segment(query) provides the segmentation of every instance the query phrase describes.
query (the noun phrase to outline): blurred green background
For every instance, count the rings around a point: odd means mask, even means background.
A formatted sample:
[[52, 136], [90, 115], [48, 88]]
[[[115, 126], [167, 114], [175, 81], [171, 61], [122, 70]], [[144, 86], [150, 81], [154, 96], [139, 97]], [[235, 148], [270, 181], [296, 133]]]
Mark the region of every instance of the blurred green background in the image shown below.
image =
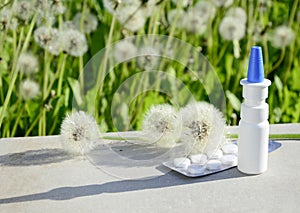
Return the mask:
[[[192, 0], [102, 0], [65, 1], [49, 0], [0, 0], [0, 137], [59, 134], [61, 123], [65, 116], [75, 106], [86, 105], [82, 108], [91, 109], [100, 126], [101, 131], [114, 131], [140, 129], [143, 113], [153, 104], [172, 103], [172, 98], [157, 91], [149, 91], [138, 95], [130, 104], [129, 108], [123, 104], [121, 99], [114, 103], [117, 110], [113, 115], [118, 115], [115, 122], [111, 111], [114, 94], [124, 81], [135, 74], [153, 69], [152, 63], [179, 79], [187, 86], [197, 100], [209, 100], [201, 83], [186, 72], [186, 67], [173, 61], [157, 62], [152, 54], [166, 54], [170, 49], [159, 48], [153, 43], [143, 52], [143, 56], [120, 64], [104, 79], [104, 73], [110, 63], [110, 58], [106, 54], [113, 56], [115, 61], [119, 61], [142, 50], [138, 49], [136, 41], [124, 43], [116, 47], [117, 51], [110, 53], [108, 48], [99, 62], [95, 79], [100, 79], [102, 84], [88, 84], [84, 67], [90, 59], [102, 49], [122, 39], [149, 34], [157, 34], [175, 37], [194, 46], [198, 53], [204, 55], [218, 75], [226, 96], [226, 108], [225, 117], [229, 125], [237, 125], [239, 120], [239, 112], [242, 99], [240, 80], [246, 76], [249, 54], [251, 46], [258, 45], [263, 48], [265, 76], [272, 81], [269, 91], [270, 123], [280, 123], [299, 122], [300, 112], [300, 35], [299, 27], [300, 19], [299, 1], [285, 1], [251, 0], [247, 1], [219, 0], [210, 1]], [[97, 94], [97, 101], [91, 101], [87, 88]], [[194, 63], [194, 58], [186, 54], [187, 59]], [[132, 88], [138, 87], [140, 82], [133, 83]], [[114, 123], [121, 124], [122, 129], [116, 127]]]

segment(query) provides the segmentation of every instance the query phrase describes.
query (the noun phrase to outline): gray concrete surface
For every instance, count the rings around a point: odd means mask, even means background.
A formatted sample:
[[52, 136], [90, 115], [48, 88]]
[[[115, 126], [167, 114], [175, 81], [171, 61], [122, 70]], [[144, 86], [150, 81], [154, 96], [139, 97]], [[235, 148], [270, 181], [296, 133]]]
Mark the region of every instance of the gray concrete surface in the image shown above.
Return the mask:
[[[16, 138], [0, 139], [0, 212], [299, 212], [300, 204], [300, 140], [281, 140], [283, 146], [269, 155], [269, 164], [268, 171], [260, 175], [247, 176], [241, 173], [235, 168], [219, 173], [199, 178], [188, 178], [171, 171], [167, 172], [162, 167], [148, 168], [152, 171], [156, 170], [157, 177], [140, 180], [133, 179], [127, 180], [110, 175], [92, 164], [85, 157], [71, 156], [62, 151], [58, 135], [45, 137]], [[292, 131], [300, 133], [300, 124], [272, 126], [271, 129], [285, 133]], [[232, 131], [236, 131], [236, 127], [231, 127]]]

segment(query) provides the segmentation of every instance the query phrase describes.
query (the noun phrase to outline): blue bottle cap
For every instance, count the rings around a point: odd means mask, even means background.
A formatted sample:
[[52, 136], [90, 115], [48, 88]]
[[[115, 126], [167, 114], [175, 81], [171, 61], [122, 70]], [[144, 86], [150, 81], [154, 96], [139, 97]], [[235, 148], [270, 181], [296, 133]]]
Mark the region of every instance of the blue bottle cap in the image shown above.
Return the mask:
[[263, 60], [262, 51], [261, 47], [257, 46], [253, 46], [251, 49], [249, 64], [248, 68], [247, 81], [251, 83], [259, 83], [264, 81], [264, 73]]

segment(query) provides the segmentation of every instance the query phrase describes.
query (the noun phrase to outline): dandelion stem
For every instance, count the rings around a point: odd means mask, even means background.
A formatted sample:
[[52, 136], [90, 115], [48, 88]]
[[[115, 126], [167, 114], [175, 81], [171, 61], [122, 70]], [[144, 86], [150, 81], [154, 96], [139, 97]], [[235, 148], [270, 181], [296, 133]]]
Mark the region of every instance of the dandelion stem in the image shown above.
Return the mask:
[[108, 55], [110, 51], [110, 46], [112, 39], [114, 29], [115, 25], [116, 17], [115, 14], [112, 19], [111, 26], [109, 32], [108, 38], [106, 44], [106, 49], [104, 54], [103, 63], [101, 64], [100, 65], [98, 73], [98, 75], [96, 87], [99, 88], [99, 94], [102, 95], [103, 85], [103, 81], [106, 74], [106, 71], [108, 59]]
[[222, 46], [222, 47], [218, 55], [218, 57], [215, 61], [215, 64], [213, 65], [217, 66], [223, 57], [229, 44], [229, 42], [227, 42], [223, 45]]
[[[20, 110], [19, 111], [14, 124], [11, 134], [12, 137], [16, 136], [15, 135], [16, 130], [22, 115], [25, 108], [25, 104], [23, 103]], [[21, 98], [19, 98], [18, 103], [20, 99]]]
[[101, 9], [98, 3], [98, 2], [95, 1], [97, 0], [90, 0], [90, 1], [94, 7], [94, 8], [97, 13], [98, 19], [102, 22], [104, 22], [104, 18], [103, 18]]
[[62, 85], [65, 68], [65, 66], [67, 55], [66, 53], [63, 57], [62, 62], [57, 71], [58, 75], [59, 73], [58, 86], [57, 91], [57, 95], [60, 96], [62, 92]]
[[46, 112], [45, 107], [43, 107], [42, 114], [42, 126], [41, 135], [44, 136], [46, 135]]
[[26, 137], [30, 134], [34, 127], [38, 122], [39, 121], [41, 116], [43, 112], [41, 110], [35, 120], [31, 123], [31, 125], [28, 129], [25, 134], [25, 138]]
[[84, 90], [84, 69], [83, 56], [80, 56], [79, 59], [79, 82], [81, 90], [82, 94]]
[[47, 98], [50, 93], [53, 85], [56, 80], [57, 80], [60, 73], [61, 66], [63, 59], [63, 54], [61, 54], [58, 60], [58, 63], [57, 68], [55, 74], [55, 75], [51, 80], [49, 84], [48, 89], [46, 93], [46, 96]]
[[281, 54], [279, 60], [277, 60], [277, 61], [268, 74], [271, 74], [273, 72], [279, 67], [283, 60], [285, 55], [286, 49], [285, 47], [281, 50]]
[[24, 27], [22, 27], [18, 43], [17, 51], [15, 52], [13, 60], [12, 71], [9, 79], [11, 80], [9, 86], [5, 99], [4, 103], [0, 112], [0, 128], [1, 128], [4, 117], [4, 115], [7, 109], [13, 90], [18, 75], [17, 60], [19, 56], [19, 52], [21, 45], [23, 39]]
[[266, 73], [269, 73], [269, 52], [267, 42], [267, 37], [268, 36], [264, 35], [263, 40], [263, 45], [264, 49], [263, 47], [264, 55], [264, 61]]
[[[43, 103], [47, 98], [48, 80], [49, 78], [50, 64], [52, 60], [52, 59], [49, 54], [48, 51], [45, 50], [44, 55], [44, 69], [43, 82], [42, 99]], [[39, 122], [39, 135], [45, 135], [46, 133], [46, 114], [44, 106], [41, 107], [43, 107], [41, 120]]]
[[290, 48], [289, 54], [288, 63], [286, 67], [286, 71], [284, 72], [283, 83], [286, 83], [289, 75], [290, 75], [291, 67], [294, 57], [294, 50], [295, 46], [293, 43]]
[[[170, 32], [168, 36], [168, 37], [165, 48], [165, 54], [169, 49], [169, 47], [176, 29], [177, 23], [179, 16], [180, 11], [182, 8], [182, 1], [179, 1], [178, 5], [176, 9], [176, 13], [173, 24], [172, 24]], [[161, 69], [162, 65], [162, 63], [160, 67]]]
[[58, 121], [59, 116], [55, 116], [54, 121], [52, 124], [52, 126], [49, 132], [49, 135], [52, 135], [53, 134], [55, 129], [56, 129]]
[[295, 0], [293, 4], [291, 13], [290, 14], [288, 26], [291, 27], [292, 23], [293, 23], [294, 17], [298, 8], [297, 6], [299, 1], [300, 0]]
[[31, 38], [32, 32], [36, 22], [37, 14], [35, 14], [32, 20], [28, 31], [24, 42], [22, 48], [21, 53], [25, 52], [27, 49]]

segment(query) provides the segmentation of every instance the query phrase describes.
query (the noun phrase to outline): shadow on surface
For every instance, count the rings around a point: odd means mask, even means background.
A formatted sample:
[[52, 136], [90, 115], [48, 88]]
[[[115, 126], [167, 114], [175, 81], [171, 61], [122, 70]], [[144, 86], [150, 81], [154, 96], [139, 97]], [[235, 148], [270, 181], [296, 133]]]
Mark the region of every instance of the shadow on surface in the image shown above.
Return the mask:
[[164, 162], [176, 157], [177, 156], [184, 156], [185, 148], [183, 145], [180, 145], [169, 148], [158, 147], [152, 144], [133, 144], [123, 141], [121, 142], [114, 142], [107, 145], [101, 144], [94, 148], [90, 153], [86, 154], [87, 159], [95, 166], [98, 167], [106, 166], [113, 167], [121, 167], [125, 168], [132, 167], [152, 167], [161, 164], [161, 162]]
[[42, 149], [40, 150], [30, 150], [23, 152], [4, 155], [0, 156], [0, 165], [3, 166], [25, 166], [40, 165], [54, 163], [70, 160], [74, 156], [70, 154], [61, 149]]
[[71, 187], [62, 187], [53, 189], [47, 192], [13, 197], [8, 198], [0, 199], [0, 204], [9, 203], [13, 203], [33, 201], [42, 200], [69, 200], [74, 198], [98, 195], [105, 193], [119, 193], [132, 191], [136, 191], [148, 189], [164, 188], [174, 186], [213, 181], [243, 177], [247, 176], [238, 171], [236, 167], [228, 170], [218, 173], [211, 175], [206, 176], [199, 178], [189, 178], [172, 171], [166, 174], [152, 179], [134, 180], [122, 180], [110, 182], [102, 184], [97, 184], [81, 186]]

